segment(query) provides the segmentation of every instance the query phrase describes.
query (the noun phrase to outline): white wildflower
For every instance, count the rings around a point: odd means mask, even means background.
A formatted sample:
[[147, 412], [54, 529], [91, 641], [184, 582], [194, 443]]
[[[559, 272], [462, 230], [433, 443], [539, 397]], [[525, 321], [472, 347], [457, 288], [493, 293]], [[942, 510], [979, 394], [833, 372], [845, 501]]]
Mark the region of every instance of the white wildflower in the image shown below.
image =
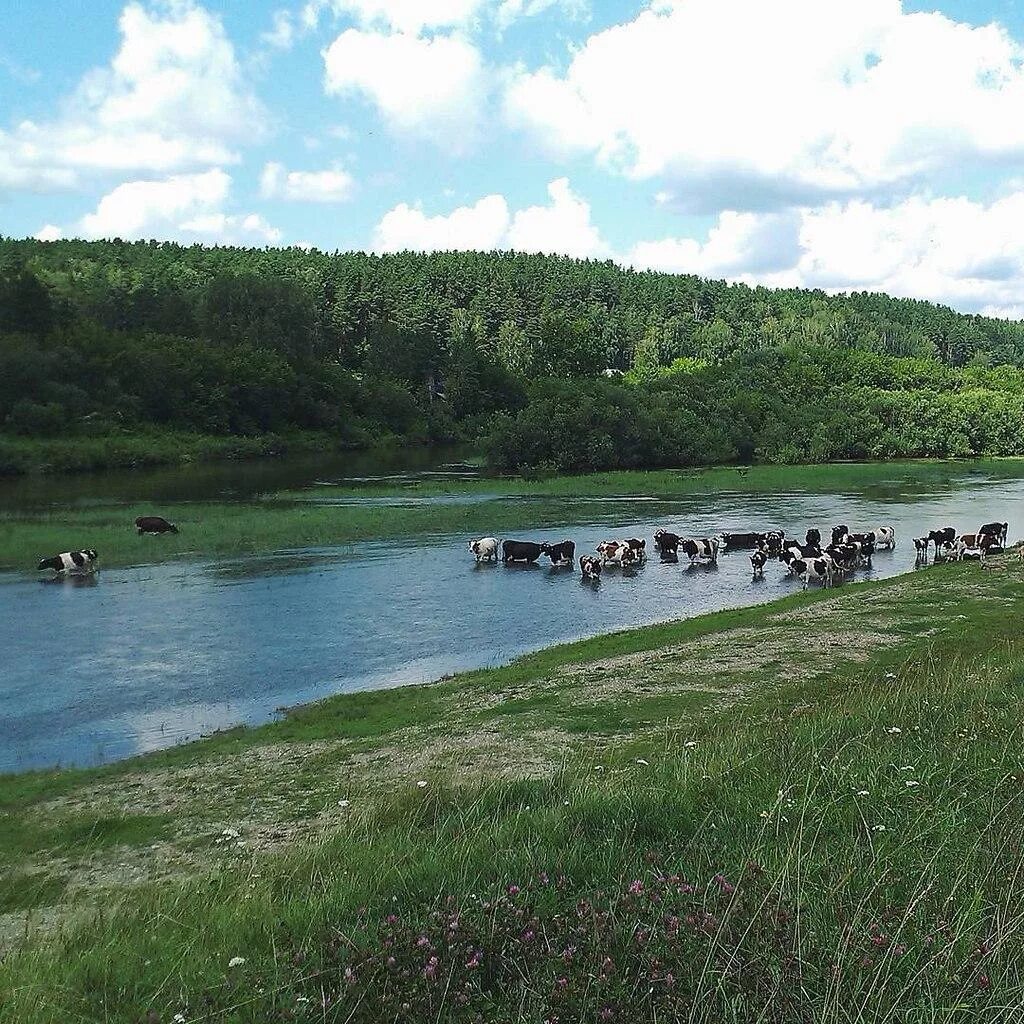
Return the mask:
[[427, 785], [427, 781], [425, 780], [418, 780], [416, 784], [418, 788], [425, 788]]
[[185, 1024], [187, 1019], [183, 1013], [176, 1013], [172, 1019], [175, 1024]]
[[697, 745], [696, 741], [691, 740], [684, 743], [684, 748], [689, 749], [694, 749]]
[[769, 810], [763, 810], [760, 814], [761, 819], [768, 819], [772, 816]]
[[884, 675], [886, 679], [894, 679], [896, 678], [896, 674], [892, 672], [888, 672]]
[[865, 789], [859, 791], [855, 794], [859, 797], [865, 797], [870, 795], [870, 791]]
[[920, 783], [914, 780], [906, 780], [904, 785], [908, 788], [913, 788], [918, 787]]
[[237, 967], [242, 965], [246, 963], [246, 958], [239, 956], [234, 956], [229, 960], [228, 965], [229, 969]]
[[649, 762], [642, 758], [637, 758], [636, 763], [642, 766], [648, 766]]
[[231, 828], [225, 828], [222, 833], [222, 835], [230, 839], [237, 839], [240, 835], [239, 831]]
[[883, 832], [887, 830], [884, 824], [879, 824], [872, 827], [872, 831], [879, 832]]
[[892, 726], [886, 730], [888, 734], [893, 735], [899, 735], [902, 733], [902, 729], [896, 726]]
[[342, 808], [346, 808], [350, 805], [350, 801], [346, 799], [342, 799], [337, 802], [338, 807]]

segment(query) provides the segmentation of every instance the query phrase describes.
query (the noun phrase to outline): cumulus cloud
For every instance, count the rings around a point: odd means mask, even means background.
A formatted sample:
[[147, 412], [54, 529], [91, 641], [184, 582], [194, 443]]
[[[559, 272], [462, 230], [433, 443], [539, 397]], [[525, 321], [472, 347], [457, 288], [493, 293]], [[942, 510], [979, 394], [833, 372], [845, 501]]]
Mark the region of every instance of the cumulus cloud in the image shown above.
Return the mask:
[[280, 241], [281, 232], [268, 224], [260, 214], [228, 214], [222, 208], [229, 198], [232, 182], [231, 177], [221, 169], [214, 169], [207, 172], [172, 176], [164, 179], [123, 182], [101, 198], [95, 211], [84, 216], [77, 226], [76, 233], [86, 238], [163, 239], [197, 240], [221, 243], [272, 243]]
[[431, 38], [348, 29], [340, 34], [324, 52], [326, 90], [334, 95], [360, 94], [373, 102], [393, 130], [417, 134], [460, 148], [478, 125], [486, 90], [486, 78], [480, 54], [472, 44], [459, 36], [439, 36]]
[[40, 241], [55, 241], [63, 238], [63, 232], [61, 228], [52, 224], [46, 224], [35, 233], [34, 238]]
[[261, 194], [264, 198], [283, 199], [305, 202], [334, 203], [345, 201], [350, 198], [354, 187], [354, 181], [350, 174], [339, 167], [318, 171], [288, 171], [280, 162], [268, 162], [263, 169], [260, 182]]
[[506, 199], [501, 194], [484, 197], [471, 206], [458, 207], [449, 214], [428, 216], [419, 209], [403, 203], [390, 210], [378, 224], [374, 233], [374, 249], [384, 252], [410, 250], [421, 251], [510, 249], [527, 252], [558, 253], [582, 258], [608, 256], [610, 250], [591, 221], [590, 205], [572, 192], [568, 180], [563, 178], [549, 183], [550, 205], [531, 207], [511, 213]]
[[883, 208], [863, 200], [838, 201], [783, 214], [722, 213], [705, 242], [690, 238], [670, 238], [636, 244], [623, 262], [638, 268], [692, 273], [766, 285], [820, 288], [831, 292], [857, 290], [874, 291], [949, 304], [958, 309], [1018, 318], [1024, 286], [1024, 191], [1018, 191], [986, 204], [966, 198], [910, 198]]
[[0, 188], [41, 190], [76, 185], [84, 173], [133, 170], [166, 172], [227, 163], [237, 159], [236, 147], [263, 135], [265, 112], [244, 82], [235, 53], [219, 19], [190, 0], [170, 0], [167, 4], [151, 9], [133, 1], [125, 7], [119, 20], [121, 45], [109, 65], [87, 73], [57, 119], [43, 122], [24, 121], [0, 134]]
[[508, 122], [536, 134], [549, 148], [565, 153], [591, 152], [600, 163], [636, 179], [662, 178], [677, 201], [695, 210], [764, 209], [895, 192], [949, 169], [1024, 157], [1024, 121], [1017, 115], [1024, 102], [1023, 51], [998, 24], [975, 28], [937, 13], [905, 13], [899, 0], [778, 0], [657, 0], [630, 22], [596, 33], [574, 54], [565, 72], [546, 67], [513, 73], [503, 101]]

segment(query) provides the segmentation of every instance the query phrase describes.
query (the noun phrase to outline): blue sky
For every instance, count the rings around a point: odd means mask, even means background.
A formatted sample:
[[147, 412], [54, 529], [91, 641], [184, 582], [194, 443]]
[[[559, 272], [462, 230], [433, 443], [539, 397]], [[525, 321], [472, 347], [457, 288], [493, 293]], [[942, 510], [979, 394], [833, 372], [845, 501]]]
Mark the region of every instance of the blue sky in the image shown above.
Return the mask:
[[0, 232], [9, 236], [167, 238], [190, 241], [375, 249], [498, 248], [562, 252], [632, 265], [777, 285], [882, 290], [1014, 318], [1024, 315], [1024, 14], [1017, 0], [931, 4], [894, 0], [298, 0], [97, 0], [87, 5], [35, 0], [13, 4], [0, 27]]

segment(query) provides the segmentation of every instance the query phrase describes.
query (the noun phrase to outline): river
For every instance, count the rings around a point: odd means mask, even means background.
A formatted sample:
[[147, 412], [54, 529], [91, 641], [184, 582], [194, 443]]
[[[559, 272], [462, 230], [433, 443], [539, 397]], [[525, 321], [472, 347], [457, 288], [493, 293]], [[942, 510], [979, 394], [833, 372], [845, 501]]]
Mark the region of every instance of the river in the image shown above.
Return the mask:
[[[635, 573], [608, 572], [598, 586], [584, 584], [574, 571], [475, 564], [462, 536], [437, 535], [335, 548], [281, 552], [263, 557], [169, 563], [102, 570], [87, 580], [43, 583], [23, 572], [0, 575], [0, 772], [63, 765], [95, 765], [175, 744], [239, 723], [267, 721], [281, 708], [346, 691], [422, 682], [456, 671], [502, 663], [531, 650], [608, 631], [772, 600], [801, 587], [770, 562], [763, 582], [752, 582], [747, 554], [723, 555], [716, 570], [650, 561]], [[900, 541], [895, 551], [876, 554], [873, 569], [857, 578], [882, 578], [914, 569], [913, 536], [950, 524], [966, 531], [990, 520], [1009, 520], [1011, 540], [1024, 532], [1024, 467], [1009, 462], [1003, 470], [981, 473], [953, 465], [941, 479], [917, 477], [913, 466], [881, 467], [872, 485], [846, 492], [705, 493], [676, 498], [539, 499], [491, 494], [473, 500], [533, 503], [543, 529], [518, 531], [523, 538], [558, 540], [571, 536], [582, 553], [607, 536], [651, 536], [659, 526], [700, 537], [724, 530], [783, 527], [790, 535], [843, 522], [854, 528], [893, 525]], [[472, 469], [436, 456], [398, 454], [387, 464], [350, 458], [202, 469], [197, 475], [168, 471], [1, 484], [0, 503], [23, 508], [128, 500], [244, 499], [267, 490], [320, 486], [307, 500], [325, 500], [322, 484], [385, 476], [397, 486], [419, 476], [458, 478]]]

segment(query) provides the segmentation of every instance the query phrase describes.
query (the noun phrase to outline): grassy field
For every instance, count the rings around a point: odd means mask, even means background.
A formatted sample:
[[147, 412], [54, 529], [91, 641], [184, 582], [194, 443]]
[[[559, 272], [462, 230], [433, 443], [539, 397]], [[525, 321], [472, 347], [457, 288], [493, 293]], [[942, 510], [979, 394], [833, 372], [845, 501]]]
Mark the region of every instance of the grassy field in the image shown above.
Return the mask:
[[[368, 540], [461, 533], [468, 536], [566, 524], [593, 512], [585, 505], [566, 504], [566, 499], [629, 496], [654, 496], [667, 499], [714, 492], [761, 493], [771, 491], [845, 491], [877, 496], [908, 494], [954, 484], [966, 474], [1008, 477], [1024, 474], [1024, 460], [987, 461], [718, 468], [688, 471], [622, 472], [536, 481], [488, 479], [415, 483], [396, 492], [394, 484], [353, 488], [315, 488], [299, 493], [280, 493], [255, 502], [125, 505], [111, 504], [44, 511], [0, 511], [0, 568], [33, 571], [39, 558], [65, 550], [93, 548], [100, 553], [101, 566], [118, 566], [182, 558], [265, 553], [278, 549], [339, 545]], [[138, 538], [132, 524], [137, 515], [159, 513], [180, 525], [181, 534]], [[503, 497], [536, 499], [526, 502], [491, 500]]]
[[985, 571], [968, 563], [589, 640], [432, 685], [330, 699], [275, 723], [94, 771], [31, 774], [0, 779], [0, 908], [9, 952], [0, 967], [0, 1021], [260, 1021], [963, 1021], [1010, 1020], [1024, 1002], [1021, 950], [1024, 900], [1024, 646], [1019, 627], [1024, 569], [1007, 556]]

